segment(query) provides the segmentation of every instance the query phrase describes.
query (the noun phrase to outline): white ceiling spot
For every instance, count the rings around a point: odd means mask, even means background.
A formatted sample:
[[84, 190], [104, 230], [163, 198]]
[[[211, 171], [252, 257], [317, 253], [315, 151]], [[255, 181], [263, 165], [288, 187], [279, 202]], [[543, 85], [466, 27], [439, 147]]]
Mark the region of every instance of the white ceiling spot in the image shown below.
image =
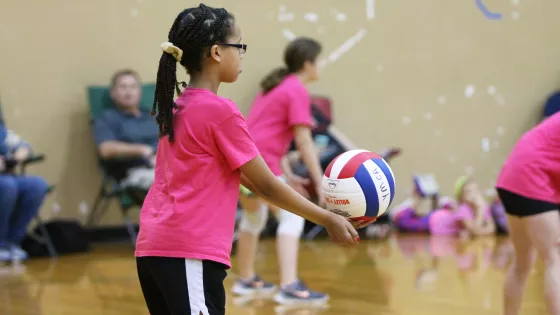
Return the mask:
[[515, 6], [519, 5], [520, 1], [521, 0], [511, 0], [511, 3]]
[[284, 29], [283, 32], [283, 34], [286, 39], [291, 41], [292, 40], [296, 38], [297, 36], [291, 31], [287, 29]]
[[335, 15], [335, 19], [340, 22], [343, 22], [347, 20], [347, 18], [346, 14], [345, 14], [341, 12], [340, 12]]
[[495, 101], [501, 106], [505, 105], [505, 101], [502, 95], [500, 94], [496, 94], [494, 97]]
[[278, 21], [281, 22], [286, 22], [294, 20], [295, 16], [293, 13], [287, 11], [287, 8], [284, 6], [280, 6], [279, 8]]
[[374, 0], [366, 0], [366, 16], [368, 20], [373, 20], [375, 17], [375, 5]]
[[137, 18], [139, 14], [139, 13], [138, 9], [135, 8], [130, 11], [130, 16], [133, 18]]
[[54, 202], [56, 203], [53, 203], [52, 207], [52, 211], [55, 213], [59, 213], [61, 211], [61, 207], [59, 203], [58, 202]]
[[487, 153], [490, 152], [491, 147], [490, 142], [491, 141], [487, 138], [483, 138], [481, 141], [481, 145], [483, 152]]
[[378, 72], [382, 72], [384, 69], [384, 68], [383, 64], [379, 63], [378, 62], [376, 69]]
[[426, 112], [424, 115], [424, 118], [427, 120], [431, 120], [433, 116], [432, 115], [430, 112]]
[[454, 155], [450, 155], [449, 158], [449, 162], [453, 164], [457, 162], [457, 157]]
[[520, 13], [517, 11], [513, 11], [512, 14], [512, 19], [517, 20], [520, 18]]
[[317, 13], [311, 12], [306, 14], [305, 13], [304, 18], [305, 20], [312, 23], [316, 23], [319, 19], [319, 17]]
[[445, 96], [439, 96], [437, 100], [438, 104], [442, 105], [446, 103], [446, 99]]
[[465, 169], [465, 174], [468, 175], [472, 175], [474, 172], [474, 168], [471, 166], [467, 166]]
[[407, 125], [411, 123], [411, 118], [407, 116], [403, 116], [401, 120], [402, 122], [402, 124]]
[[500, 136], [504, 135], [505, 132], [505, 128], [502, 126], [498, 126], [496, 130], [497, 135], [501, 135]]
[[496, 91], [496, 87], [492, 86], [489, 86], [487, 89], [488, 94], [491, 95], [495, 95]]
[[472, 98], [476, 90], [476, 87], [474, 85], [470, 84], [465, 88], [465, 92], [464, 93], [466, 98]]

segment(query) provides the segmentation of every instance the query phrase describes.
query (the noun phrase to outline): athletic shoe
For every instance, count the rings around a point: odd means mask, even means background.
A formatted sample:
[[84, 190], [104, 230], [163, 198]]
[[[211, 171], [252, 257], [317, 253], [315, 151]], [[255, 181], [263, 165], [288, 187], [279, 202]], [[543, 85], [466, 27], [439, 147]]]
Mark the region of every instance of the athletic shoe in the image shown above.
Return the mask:
[[329, 300], [329, 295], [310, 290], [302, 281], [298, 280], [293, 283], [289, 285], [282, 287], [276, 295], [274, 299], [278, 303], [287, 305], [288, 304], [294, 304], [317, 303], [323, 303]]
[[260, 294], [264, 294], [273, 292], [277, 287], [273, 284], [262, 280], [259, 276], [255, 275], [252, 279], [248, 280], [240, 280], [242, 279], [237, 280], [232, 289], [232, 293], [243, 296], [247, 295]]

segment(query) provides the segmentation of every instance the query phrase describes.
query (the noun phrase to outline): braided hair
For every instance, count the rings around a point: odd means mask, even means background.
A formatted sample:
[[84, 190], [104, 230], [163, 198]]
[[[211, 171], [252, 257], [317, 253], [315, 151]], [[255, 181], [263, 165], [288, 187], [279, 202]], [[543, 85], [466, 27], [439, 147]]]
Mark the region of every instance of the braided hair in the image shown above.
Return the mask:
[[[204, 59], [209, 56], [211, 46], [217, 43], [224, 43], [232, 31], [234, 23], [234, 17], [226, 10], [222, 8], [214, 8], [201, 4], [197, 7], [185, 9], [176, 18], [168, 34], [168, 41], [183, 51], [179, 62], [191, 76], [201, 72]], [[174, 102], [174, 93], [181, 94], [176, 74], [177, 60], [172, 54], [164, 52], [161, 56], [157, 73], [157, 78], [155, 94], [152, 112], [153, 117], [157, 113], [156, 120], [159, 126], [160, 137], [168, 135], [171, 142], [174, 138], [173, 125], [173, 109], [177, 107]], [[187, 83], [181, 82], [183, 89]]]

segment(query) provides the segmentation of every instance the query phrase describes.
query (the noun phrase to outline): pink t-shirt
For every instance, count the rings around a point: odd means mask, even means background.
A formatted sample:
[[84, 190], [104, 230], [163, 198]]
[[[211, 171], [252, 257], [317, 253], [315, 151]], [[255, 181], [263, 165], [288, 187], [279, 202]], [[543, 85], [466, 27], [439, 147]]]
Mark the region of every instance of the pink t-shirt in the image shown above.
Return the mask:
[[140, 230], [136, 246], [135, 256], [156, 256], [211, 260], [230, 266], [230, 254], [233, 238], [236, 208], [240, 181], [240, 166], [257, 157], [259, 153], [249, 133], [244, 119], [234, 102], [216, 95], [207, 90], [187, 88], [176, 101], [177, 107], [174, 116], [174, 143], [170, 143], [167, 136], [159, 140], [154, 182], [144, 202], [140, 216]]
[[283, 174], [280, 166], [282, 157], [286, 154], [293, 139], [293, 127], [297, 125], [304, 125], [312, 127], [311, 103], [310, 95], [303, 83], [294, 75], [289, 75], [276, 87], [264, 95], [259, 93], [253, 103], [247, 118], [247, 123], [250, 132], [261, 155], [273, 173], [278, 176]]
[[[462, 204], [454, 211], [443, 209], [435, 210], [430, 219], [430, 233], [433, 235], [458, 235], [460, 231], [464, 228], [462, 224], [462, 220], [474, 220], [474, 213], [470, 206], [466, 204]], [[485, 219], [490, 220], [492, 219], [490, 207], [487, 207], [484, 213]]]
[[498, 177], [496, 186], [498, 187], [529, 198], [541, 200], [553, 203], [560, 203], [560, 112], [546, 119], [541, 123], [530, 130], [521, 137], [506, 160]]

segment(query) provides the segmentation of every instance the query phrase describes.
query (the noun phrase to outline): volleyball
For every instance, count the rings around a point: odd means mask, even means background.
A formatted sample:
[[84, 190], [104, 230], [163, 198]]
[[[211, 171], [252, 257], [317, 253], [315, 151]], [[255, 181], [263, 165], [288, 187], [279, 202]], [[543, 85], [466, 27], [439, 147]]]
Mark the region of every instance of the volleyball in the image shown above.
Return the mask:
[[378, 154], [365, 150], [351, 150], [338, 155], [328, 166], [322, 179], [322, 185], [327, 210], [353, 220], [371, 221], [386, 212], [395, 197], [395, 181], [393, 172], [387, 162]]

